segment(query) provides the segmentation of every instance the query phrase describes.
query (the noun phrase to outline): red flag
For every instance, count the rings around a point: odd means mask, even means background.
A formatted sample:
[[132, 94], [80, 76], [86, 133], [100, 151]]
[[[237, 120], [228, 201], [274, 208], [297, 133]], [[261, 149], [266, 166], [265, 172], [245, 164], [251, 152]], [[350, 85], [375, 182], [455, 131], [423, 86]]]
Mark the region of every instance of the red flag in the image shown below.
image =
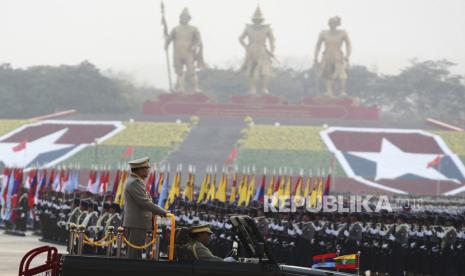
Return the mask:
[[41, 182], [39, 182], [41, 186], [40, 185], [39, 195], [42, 196], [42, 194], [46, 191], [47, 185], [47, 169], [43, 169], [41, 177], [42, 178], [38, 180]]
[[97, 173], [97, 171], [95, 170], [91, 170], [89, 173], [89, 178], [87, 187], [87, 191], [91, 191], [92, 189], [92, 187], [96, 181]]
[[27, 144], [27, 140], [24, 140], [22, 141], [17, 145], [12, 148], [13, 153], [14, 152], [18, 152], [23, 150], [26, 149]]
[[124, 156], [122, 157], [129, 157], [133, 156], [134, 152], [134, 147], [132, 146], [128, 146], [128, 148], [124, 151], [122, 155]]
[[[16, 169], [15, 172], [14, 180], [14, 184], [12, 192], [11, 201], [11, 208], [14, 209], [16, 208], [17, 202], [19, 198], [19, 190], [21, 187], [23, 179], [23, 169]], [[17, 212], [13, 210], [12, 215], [10, 218], [10, 221], [15, 221], [17, 217]]]
[[313, 256], [313, 261], [316, 262], [314, 261], [319, 261], [324, 262], [325, 260], [332, 259], [337, 257], [337, 254], [335, 253], [324, 253], [326, 254], [322, 254]]
[[116, 193], [118, 188], [119, 182], [121, 175], [120, 170], [117, 170], [114, 181], [112, 191], [112, 193], [113, 197]]
[[153, 183], [154, 185], [155, 176], [156, 176], [155, 172], [151, 172], [148, 177], [146, 183], [146, 188], [147, 192], [151, 193], [150, 192], [152, 188]]
[[62, 192], [64, 191], [64, 186], [67, 181], [68, 181], [69, 177], [69, 171], [68, 173], [64, 170], [66, 169], [62, 169], [60, 173], [60, 179], [59, 177], [60, 184], [59, 191]]
[[[298, 189], [300, 189], [300, 192], [302, 189], [302, 183], [303, 177], [300, 175], [297, 180], [294, 188], [293, 195], [295, 196], [297, 193]], [[299, 191], [299, 195], [301, 195], [301, 192], [300, 193]]]
[[278, 192], [280, 188], [280, 186], [281, 176], [278, 176], [276, 182], [274, 186], [274, 190], [273, 193], [278, 193]]
[[442, 157], [442, 156], [438, 154], [436, 158], [428, 163], [427, 166], [427, 168], [438, 167], [440, 164]]
[[109, 185], [110, 181], [110, 172], [108, 169], [105, 176], [105, 185], [104, 192], [106, 193], [108, 190]]
[[28, 197], [28, 204], [29, 208], [33, 208], [34, 204], [35, 197], [36, 191], [38, 184], [39, 179], [38, 178], [38, 170], [36, 169], [30, 171], [29, 176], [31, 180], [31, 182], [29, 186]]
[[326, 195], [329, 195], [331, 182], [331, 174], [330, 172], [327, 176], [325, 185], [324, 189], [324, 193], [322, 194]]
[[5, 185], [4, 192], [2, 195], [0, 195], [3, 199], [3, 202], [6, 202], [8, 190], [8, 186], [10, 174], [11, 173], [9, 168], [5, 167], [3, 170], [3, 178], [4, 184], [2, 185]]
[[98, 189], [100, 194], [103, 194], [107, 192], [108, 185], [110, 178], [109, 174], [110, 174], [108, 170], [103, 172], [102, 173], [99, 189]]
[[232, 163], [236, 158], [238, 153], [237, 148], [233, 148], [229, 155], [228, 156], [227, 161], [226, 159], [226, 163]]
[[47, 186], [47, 190], [50, 191], [52, 190], [53, 183], [55, 176], [55, 169], [52, 169], [51, 173], [49, 177], [49, 180]]

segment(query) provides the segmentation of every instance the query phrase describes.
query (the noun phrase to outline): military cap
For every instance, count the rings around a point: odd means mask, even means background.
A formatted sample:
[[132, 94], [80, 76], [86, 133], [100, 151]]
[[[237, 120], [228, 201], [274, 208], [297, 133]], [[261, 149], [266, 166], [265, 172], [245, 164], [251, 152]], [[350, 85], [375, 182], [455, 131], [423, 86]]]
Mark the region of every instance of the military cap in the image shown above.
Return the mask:
[[149, 157], [144, 157], [142, 158], [130, 161], [127, 163], [129, 164], [131, 169], [144, 168], [150, 168], [149, 161]]
[[88, 200], [81, 200], [80, 205], [86, 208], [90, 207], [89, 206], [89, 204]]
[[110, 209], [114, 209], [117, 213], [120, 213], [121, 211], [120, 205], [116, 203], [112, 203], [110, 206]]
[[192, 234], [202, 233], [206, 232], [207, 233], [213, 234], [213, 233], [210, 229], [210, 228], [209, 224], [205, 224], [201, 225], [198, 225], [192, 226], [191, 225], [190, 230]]
[[405, 213], [398, 213], [396, 217], [400, 219], [407, 220], [408, 219], [408, 215]]

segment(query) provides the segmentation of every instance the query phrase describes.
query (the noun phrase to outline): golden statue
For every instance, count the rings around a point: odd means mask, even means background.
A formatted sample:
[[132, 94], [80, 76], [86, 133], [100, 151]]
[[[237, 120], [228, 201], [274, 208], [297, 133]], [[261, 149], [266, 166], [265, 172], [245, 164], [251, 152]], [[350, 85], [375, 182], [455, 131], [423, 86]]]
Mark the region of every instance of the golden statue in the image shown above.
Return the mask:
[[[346, 96], [346, 86], [347, 74], [346, 70], [349, 64], [349, 60], [351, 53], [351, 42], [346, 31], [337, 29], [337, 27], [341, 25], [341, 21], [340, 17], [336, 16], [329, 19], [328, 24], [330, 29], [322, 31], [319, 35], [314, 55], [314, 63], [319, 70], [320, 75], [325, 79], [325, 92], [326, 96], [333, 97], [333, 83], [335, 80], [339, 80], [339, 94], [342, 96]], [[319, 54], [321, 46], [324, 42], [325, 47], [322, 58], [321, 63], [318, 62]], [[345, 44], [345, 56], [341, 49], [343, 44]]]
[[275, 39], [270, 25], [263, 24], [264, 19], [261, 11], [258, 6], [252, 18], [253, 24], [248, 24], [239, 39], [239, 41], [246, 51], [246, 56], [241, 70], [245, 71], [247, 73], [249, 80], [249, 93], [253, 95], [256, 94], [256, 86], [258, 80], [259, 82], [259, 90], [260, 94], [267, 94], [269, 93], [267, 89], [269, 80], [272, 75], [272, 59], [274, 56], [275, 44], [274, 46]]
[[173, 42], [173, 60], [175, 72], [177, 76], [175, 87], [176, 91], [185, 92], [185, 83], [186, 77], [191, 81], [194, 91], [199, 92], [198, 79], [195, 71], [196, 67], [204, 67], [202, 45], [200, 33], [197, 27], [189, 25], [191, 18], [187, 8], [184, 8], [180, 16], [180, 24], [174, 28], [166, 38], [165, 43], [165, 50], [167, 50], [171, 42]]

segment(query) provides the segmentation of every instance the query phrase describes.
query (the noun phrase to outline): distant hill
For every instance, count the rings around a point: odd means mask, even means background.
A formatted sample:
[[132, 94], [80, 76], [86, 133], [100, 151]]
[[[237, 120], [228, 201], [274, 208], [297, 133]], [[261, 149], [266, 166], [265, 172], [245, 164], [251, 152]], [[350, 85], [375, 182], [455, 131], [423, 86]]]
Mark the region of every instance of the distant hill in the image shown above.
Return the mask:
[[136, 87], [127, 81], [106, 76], [92, 64], [86, 61], [76, 65], [46, 66], [36, 66], [25, 69], [15, 69], [7, 64], [0, 65], [0, 117], [7, 118], [27, 118], [50, 113], [58, 110], [75, 109], [82, 113], [118, 113], [123, 112], [128, 113], [138, 111], [140, 102], [142, 96], [146, 99], [150, 93], [155, 97], [156, 89]]

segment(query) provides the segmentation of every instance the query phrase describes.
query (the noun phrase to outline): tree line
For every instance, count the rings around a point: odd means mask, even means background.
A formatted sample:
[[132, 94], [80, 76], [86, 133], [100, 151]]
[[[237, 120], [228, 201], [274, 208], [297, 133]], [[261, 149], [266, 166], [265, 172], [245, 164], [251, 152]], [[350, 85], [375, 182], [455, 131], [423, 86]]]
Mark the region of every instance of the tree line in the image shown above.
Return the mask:
[[[385, 75], [371, 71], [366, 66], [360, 65], [351, 66], [348, 70], [347, 91], [349, 96], [359, 98], [364, 105], [376, 105], [381, 108], [383, 116], [394, 119], [419, 120], [429, 117], [448, 120], [465, 119], [465, 93], [464, 76], [451, 73], [451, 69], [455, 64], [447, 60], [427, 61], [412, 60], [410, 64], [396, 75]], [[290, 68], [275, 68], [274, 72], [275, 76], [270, 83], [269, 89], [271, 94], [285, 96], [291, 102], [297, 102], [302, 96], [315, 96], [322, 95], [324, 91], [323, 82], [317, 77], [317, 73], [313, 68], [302, 71], [297, 71]], [[243, 94], [247, 89], [247, 80], [245, 75], [233, 69], [219, 69], [215, 68], [205, 70], [200, 73], [201, 84], [204, 89], [216, 95], [221, 99], [226, 100], [229, 95], [236, 94]]]
[[[23, 118], [46, 114], [60, 110], [75, 109], [82, 113], [139, 113], [142, 102], [147, 99], [156, 97], [163, 90], [151, 87], [140, 87], [120, 78], [109, 76], [103, 73], [94, 65], [86, 61], [76, 65], [46, 66], [35, 66], [24, 69], [14, 69], [8, 64], [0, 65], [0, 117]], [[448, 120], [465, 119], [465, 92], [464, 77], [451, 73], [451, 69], [455, 64], [447, 60], [425, 61], [414, 60], [397, 75], [385, 75], [369, 70], [365, 65], [352, 65], [348, 70], [347, 92], [350, 96], [359, 98], [364, 105], [377, 105], [381, 108], [383, 116], [392, 118], [413, 120], [428, 117]], [[323, 93], [322, 83], [313, 69], [299, 71], [291, 68], [274, 68], [274, 78], [270, 81], [269, 89], [271, 94], [286, 97], [290, 103], [296, 102], [303, 96], [317, 96]], [[224, 102], [232, 95], [245, 95], [247, 90], [247, 80], [244, 74], [234, 69], [208, 68], [199, 72], [200, 84], [205, 93], [215, 95], [219, 100]]]

